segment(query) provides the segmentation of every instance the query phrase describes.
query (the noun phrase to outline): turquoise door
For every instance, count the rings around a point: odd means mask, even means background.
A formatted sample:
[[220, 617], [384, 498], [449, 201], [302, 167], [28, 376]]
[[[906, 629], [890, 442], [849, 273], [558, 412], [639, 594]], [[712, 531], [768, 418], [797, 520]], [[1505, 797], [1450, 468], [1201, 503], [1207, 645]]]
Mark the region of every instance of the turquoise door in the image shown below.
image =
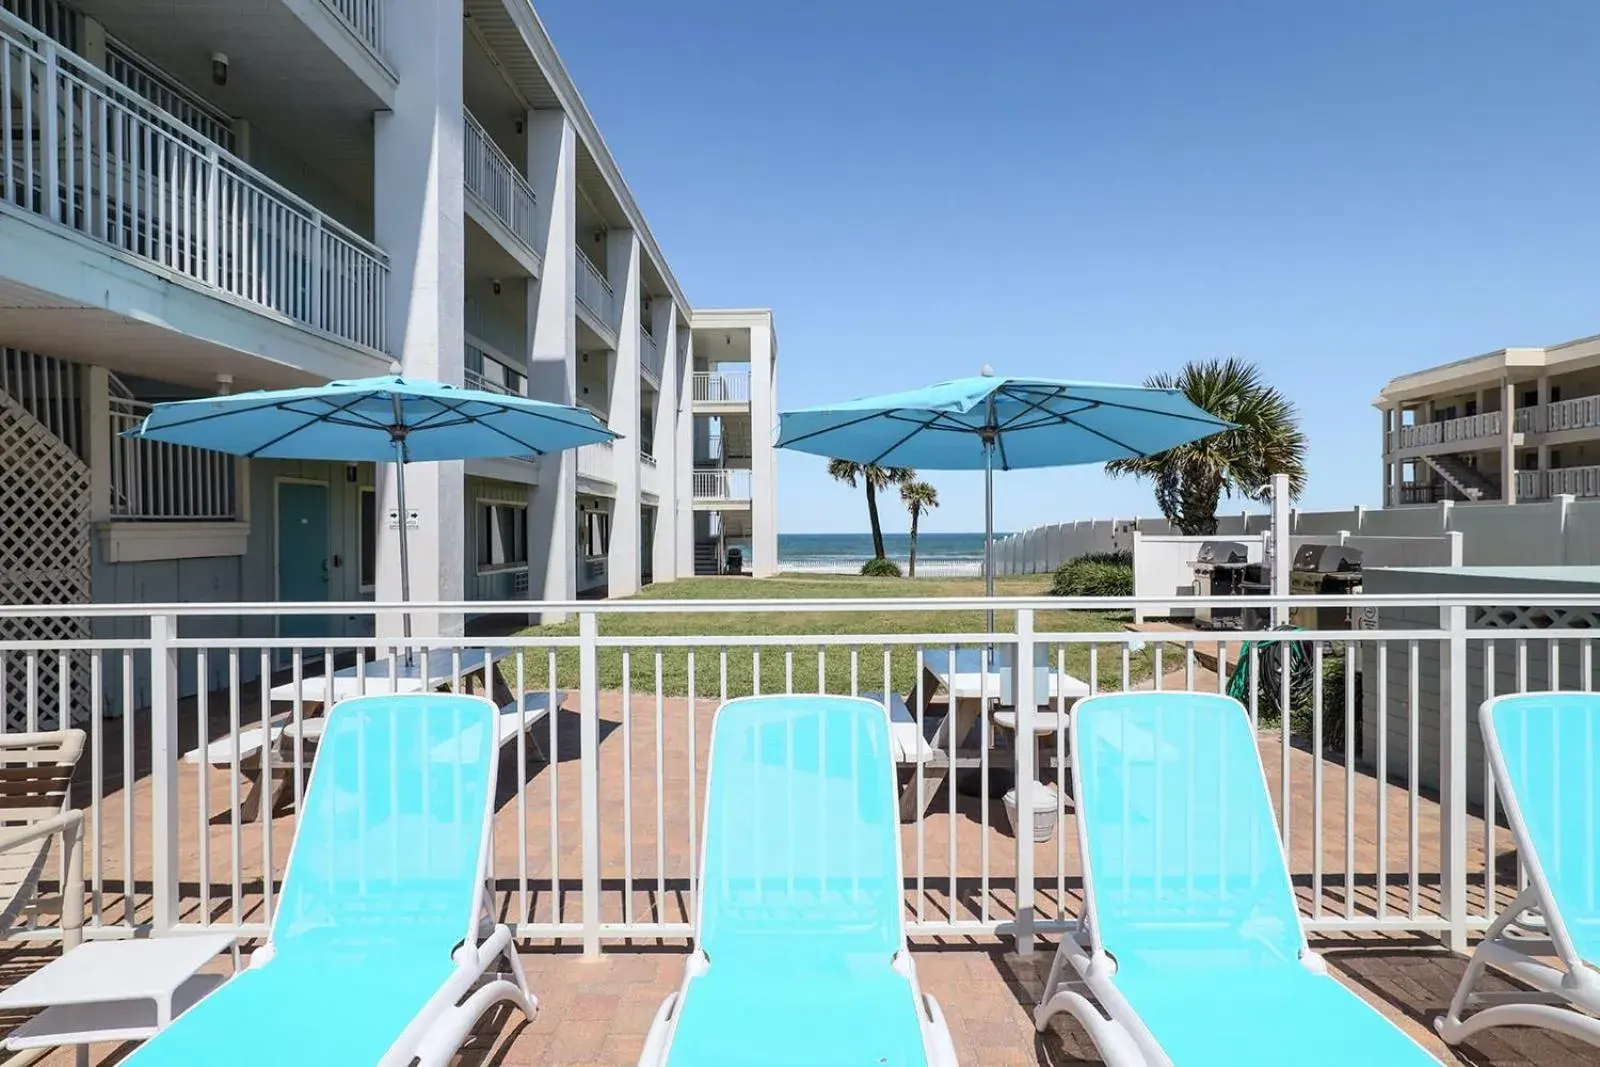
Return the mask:
[[[327, 601], [330, 597], [330, 530], [329, 488], [323, 484], [280, 482], [277, 487], [277, 599], [282, 602]], [[331, 617], [326, 615], [282, 615], [279, 620], [279, 635], [285, 637], [322, 637], [331, 634]]]

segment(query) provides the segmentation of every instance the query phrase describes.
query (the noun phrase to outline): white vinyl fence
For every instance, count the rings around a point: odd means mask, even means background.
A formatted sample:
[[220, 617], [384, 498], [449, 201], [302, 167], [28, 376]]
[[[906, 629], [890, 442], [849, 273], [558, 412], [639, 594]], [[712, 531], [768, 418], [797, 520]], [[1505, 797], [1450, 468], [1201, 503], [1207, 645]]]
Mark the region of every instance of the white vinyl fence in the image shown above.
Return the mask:
[[[1381, 630], [1300, 632], [1309, 678], [1270, 670], [1281, 648], [1244, 643], [1267, 635], [1149, 635], [1082, 627], [1070, 611], [1159, 609], [1157, 602], [977, 600], [486, 603], [412, 606], [424, 617], [560, 610], [577, 616], [577, 632], [472, 639], [424, 635], [411, 639], [217, 637], [219, 615], [248, 630], [292, 613], [300, 627], [397, 605], [98, 605], [82, 609], [101, 632], [115, 625], [136, 636], [35, 644], [0, 638], [0, 664], [21, 666], [25, 705], [1, 716], [29, 729], [47, 725], [45, 692], [88, 694], [72, 710], [91, 735], [76, 802], [85, 809], [91, 938], [209, 929], [261, 936], [275, 912], [312, 748], [262, 736], [294, 737], [332, 693], [322, 665], [362, 666], [375, 686], [399, 675], [398, 644], [436, 652], [427, 685], [489, 690], [501, 704], [537, 691], [560, 708], [504, 747], [491, 876], [497, 911], [524, 938], [568, 940], [592, 953], [626, 938], [690, 936], [695, 912], [699, 823], [712, 714], [725, 698], [753, 693], [905, 694], [909, 710], [902, 732], [904, 892], [912, 936], [1010, 936], [1026, 952], [1038, 931], [1061, 930], [1081, 909], [1082, 877], [1074, 832], [1068, 713], [1081, 694], [1143, 688], [1225, 691], [1241, 662], [1250, 673], [1236, 689], [1253, 720], [1304, 916], [1311, 930], [1435, 934], [1458, 949], [1516, 889], [1515, 859], [1493, 808], [1468, 808], [1466, 747], [1475, 722], [1467, 681], [1468, 662], [1561, 662], [1560, 672], [1486, 671], [1487, 696], [1545, 676], [1583, 690], [1594, 687], [1591, 629], [1502, 629], [1509, 607], [1492, 601], [1413, 596], [1362, 600], [1383, 613]], [[1016, 840], [999, 797], [1013, 780], [1051, 783], [1047, 810], [1057, 825], [1047, 841]], [[707, 620], [704, 634], [627, 636], [624, 615], [667, 612]], [[862, 614], [950, 619], [950, 632], [856, 632]], [[837, 615], [821, 636], [769, 634], [773, 612]], [[489, 684], [462, 663], [476, 651], [496, 658]], [[997, 611], [997, 633], [965, 629], [989, 607]], [[0, 606], [0, 622], [48, 610]], [[940, 736], [933, 727], [952, 712], [963, 727]], [[251, 799], [263, 782], [276, 787], [276, 804]], [[1010, 724], [1039, 745], [1010, 745]], [[23, 935], [48, 940], [59, 932], [43, 926]], [[1592, 619], [1594, 603], [1566, 597]], [[1012, 676], [1005, 663], [1037, 664]]]

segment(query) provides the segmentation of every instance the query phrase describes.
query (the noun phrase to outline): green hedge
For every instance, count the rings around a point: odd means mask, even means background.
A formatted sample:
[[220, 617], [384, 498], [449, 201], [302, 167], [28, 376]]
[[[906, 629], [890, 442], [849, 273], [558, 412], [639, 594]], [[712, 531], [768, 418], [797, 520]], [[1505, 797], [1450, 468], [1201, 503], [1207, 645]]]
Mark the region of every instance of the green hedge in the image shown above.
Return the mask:
[[864, 562], [859, 573], [863, 576], [874, 577], [893, 577], [897, 578], [902, 576], [901, 568], [896, 561], [886, 558], [875, 558]]
[[1050, 591], [1052, 595], [1068, 597], [1129, 597], [1133, 595], [1133, 571], [1131, 561], [1125, 554], [1098, 554], [1078, 558], [1064, 563], [1055, 571]]

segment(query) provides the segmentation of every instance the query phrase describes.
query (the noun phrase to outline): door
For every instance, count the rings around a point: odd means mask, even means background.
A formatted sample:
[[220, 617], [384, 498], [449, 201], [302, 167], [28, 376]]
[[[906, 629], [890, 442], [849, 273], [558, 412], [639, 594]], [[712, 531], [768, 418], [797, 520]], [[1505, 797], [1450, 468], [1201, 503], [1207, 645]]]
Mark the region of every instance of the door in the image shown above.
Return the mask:
[[[329, 487], [322, 483], [280, 481], [277, 485], [276, 567], [278, 600], [282, 602], [328, 601], [330, 592], [330, 529]], [[331, 617], [326, 615], [280, 615], [277, 633], [283, 637], [323, 637], [331, 634]]]

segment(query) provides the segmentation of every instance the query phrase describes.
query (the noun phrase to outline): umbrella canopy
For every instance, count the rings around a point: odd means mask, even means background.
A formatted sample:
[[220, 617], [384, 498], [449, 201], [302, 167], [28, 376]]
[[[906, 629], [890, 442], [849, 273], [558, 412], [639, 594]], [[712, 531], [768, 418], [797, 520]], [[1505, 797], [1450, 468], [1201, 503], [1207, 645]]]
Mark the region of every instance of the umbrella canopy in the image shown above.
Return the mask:
[[1087, 382], [985, 375], [944, 382], [921, 389], [781, 413], [778, 446], [861, 463], [934, 469], [1013, 469], [1086, 464], [1149, 455], [1228, 429], [1232, 425], [1194, 405], [1179, 391]]
[[586, 409], [511, 395], [459, 388], [427, 380], [396, 376], [334, 381], [323, 386], [218, 396], [156, 405], [140, 426], [125, 435], [255, 457], [344, 461], [430, 461], [541, 455], [618, 437]]
[[[399, 513], [407, 514], [403, 465], [409, 462], [543, 455], [619, 437], [585, 409], [518, 396], [459, 388], [423, 379], [407, 379], [396, 373], [385, 377], [332, 381], [323, 386], [218, 396], [155, 405], [140, 426], [123, 435], [252, 457], [340, 461], [396, 461]], [[402, 601], [410, 601], [407, 522], [399, 522]], [[406, 638], [412, 636], [409, 612], [403, 621]]]

